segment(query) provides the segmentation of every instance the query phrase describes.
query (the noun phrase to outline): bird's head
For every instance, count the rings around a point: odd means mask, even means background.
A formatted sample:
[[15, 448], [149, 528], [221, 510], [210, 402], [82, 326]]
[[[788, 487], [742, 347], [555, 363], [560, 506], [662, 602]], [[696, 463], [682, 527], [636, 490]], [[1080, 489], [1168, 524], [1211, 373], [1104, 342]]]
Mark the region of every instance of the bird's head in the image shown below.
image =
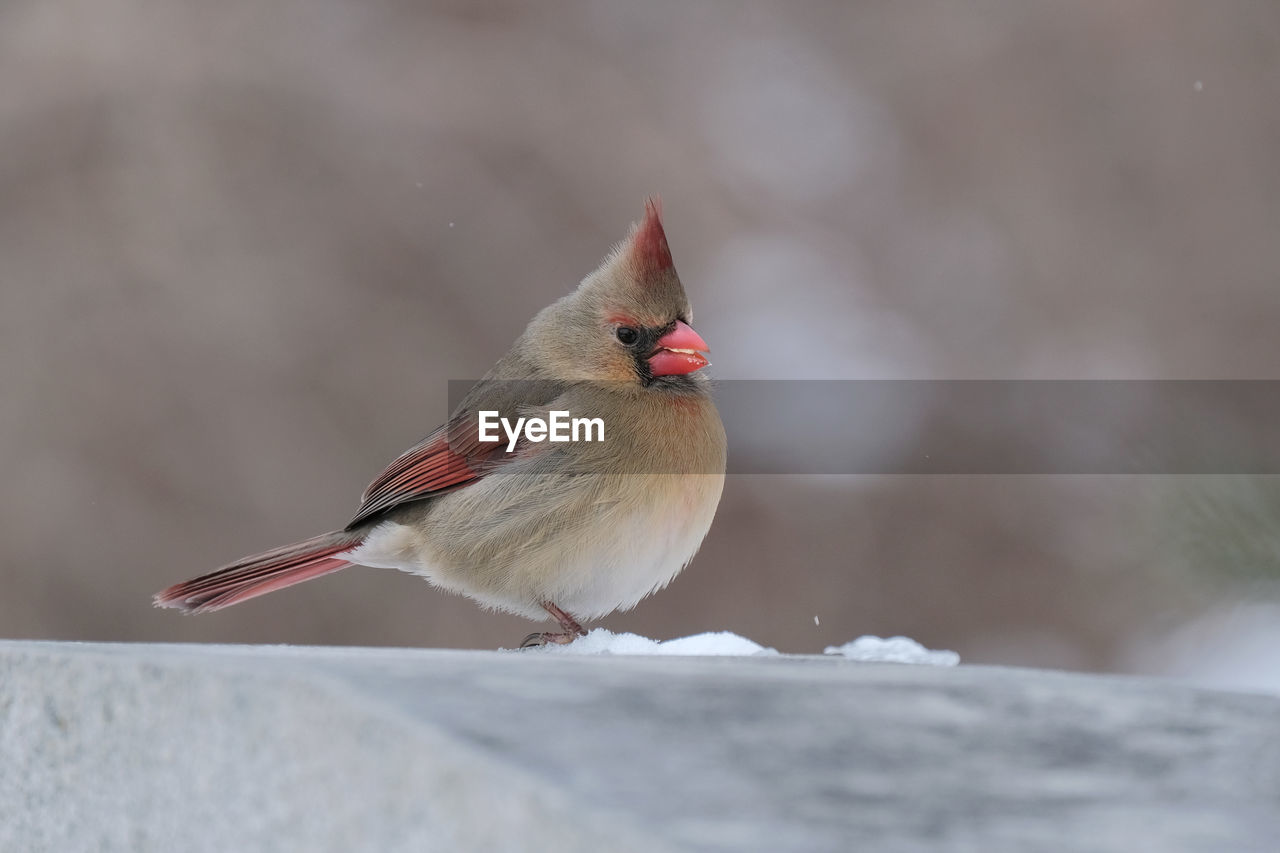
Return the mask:
[[703, 377], [694, 374], [710, 363], [703, 354], [710, 348], [691, 326], [692, 310], [673, 263], [661, 219], [660, 203], [654, 198], [646, 202], [644, 218], [591, 275], [587, 276], [575, 291], [543, 311], [530, 327], [528, 339], [532, 354], [543, 369], [560, 379], [621, 382], [659, 389], [688, 387]]

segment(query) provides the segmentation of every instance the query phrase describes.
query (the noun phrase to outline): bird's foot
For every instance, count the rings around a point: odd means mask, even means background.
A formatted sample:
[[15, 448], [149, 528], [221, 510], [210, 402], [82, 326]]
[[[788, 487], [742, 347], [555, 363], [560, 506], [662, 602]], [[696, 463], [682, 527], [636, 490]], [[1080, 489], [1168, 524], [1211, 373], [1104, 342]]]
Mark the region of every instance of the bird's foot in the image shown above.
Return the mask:
[[571, 643], [581, 635], [574, 633], [540, 632], [534, 632], [526, 637], [522, 642], [519, 648], [534, 648], [554, 644], [562, 645]]
[[536, 632], [528, 636], [521, 644], [520, 648], [539, 647], [551, 644], [569, 644], [579, 637], [586, 636], [587, 632], [574, 618], [551, 602], [542, 602], [541, 606], [556, 619], [563, 631], [559, 633], [551, 632]]

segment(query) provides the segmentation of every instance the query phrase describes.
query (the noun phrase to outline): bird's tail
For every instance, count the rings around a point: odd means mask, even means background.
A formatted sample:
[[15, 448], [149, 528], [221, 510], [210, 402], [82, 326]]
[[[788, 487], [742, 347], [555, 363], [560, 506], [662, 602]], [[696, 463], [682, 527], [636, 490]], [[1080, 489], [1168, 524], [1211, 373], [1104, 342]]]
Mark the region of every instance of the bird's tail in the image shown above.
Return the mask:
[[341, 556], [360, 544], [364, 536], [360, 532], [336, 531], [241, 559], [211, 573], [172, 586], [156, 594], [153, 599], [155, 606], [176, 608], [187, 613], [197, 613], [214, 611], [345, 568], [352, 564]]

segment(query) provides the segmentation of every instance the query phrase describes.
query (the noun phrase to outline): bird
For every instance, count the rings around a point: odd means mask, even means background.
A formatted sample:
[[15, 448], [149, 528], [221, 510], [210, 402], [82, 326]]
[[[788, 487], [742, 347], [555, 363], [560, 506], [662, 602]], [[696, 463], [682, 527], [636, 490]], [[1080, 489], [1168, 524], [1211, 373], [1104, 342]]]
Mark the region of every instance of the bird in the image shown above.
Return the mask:
[[[539, 312], [505, 355], [470, 389], [446, 422], [392, 462], [365, 490], [356, 514], [344, 528], [247, 557], [156, 593], [153, 604], [194, 614], [215, 611], [352, 566], [391, 568], [421, 576], [438, 588], [469, 597], [484, 608], [557, 623], [560, 630], [530, 633], [521, 647], [569, 643], [587, 634], [581, 623], [629, 609], [673, 580], [693, 559], [710, 528], [723, 491], [727, 441], [707, 374], [709, 346], [692, 327], [692, 309], [671, 257], [658, 198], [648, 198], [641, 221], [576, 288]], [[589, 429], [575, 441], [542, 440], [531, 425], [514, 437], [481, 429], [497, 415], [511, 423], [545, 421], [556, 412], [601, 422], [598, 437]]]

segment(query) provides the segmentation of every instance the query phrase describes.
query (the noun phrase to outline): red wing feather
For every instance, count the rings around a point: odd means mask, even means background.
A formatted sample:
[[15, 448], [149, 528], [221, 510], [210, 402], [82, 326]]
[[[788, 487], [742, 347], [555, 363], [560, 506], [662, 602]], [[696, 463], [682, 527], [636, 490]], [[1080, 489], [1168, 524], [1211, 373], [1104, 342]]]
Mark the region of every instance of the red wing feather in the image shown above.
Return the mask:
[[461, 420], [441, 427], [397, 459], [369, 485], [363, 496], [361, 508], [349, 525], [349, 529], [394, 506], [427, 498], [459, 488], [482, 477], [504, 460], [516, 457], [516, 453], [505, 453], [505, 442], [480, 442], [477, 425]]

